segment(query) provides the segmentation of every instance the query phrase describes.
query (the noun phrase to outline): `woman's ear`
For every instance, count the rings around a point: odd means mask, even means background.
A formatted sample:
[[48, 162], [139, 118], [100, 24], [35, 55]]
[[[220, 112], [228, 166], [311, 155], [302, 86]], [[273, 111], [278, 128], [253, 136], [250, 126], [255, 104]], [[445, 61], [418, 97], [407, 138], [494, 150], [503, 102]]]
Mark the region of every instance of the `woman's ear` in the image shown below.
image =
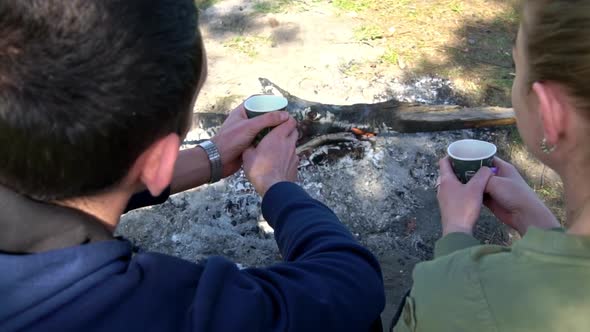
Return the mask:
[[159, 196], [170, 184], [173, 178], [176, 161], [177, 160], [180, 146], [180, 137], [176, 134], [172, 134], [160, 139], [151, 145], [141, 156], [135, 166], [141, 181], [153, 196]]
[[559, 84], [552, 82], [535, 82], [531, 88], [537, 97], [539, 102], [539, 111], [544, 133], [544, 137], [551, 146], [556, 146], [560, 138], [565, 131], [567, 126], [568, 116], [567, 110], [571, 109], [570, 100], [566, 92]]

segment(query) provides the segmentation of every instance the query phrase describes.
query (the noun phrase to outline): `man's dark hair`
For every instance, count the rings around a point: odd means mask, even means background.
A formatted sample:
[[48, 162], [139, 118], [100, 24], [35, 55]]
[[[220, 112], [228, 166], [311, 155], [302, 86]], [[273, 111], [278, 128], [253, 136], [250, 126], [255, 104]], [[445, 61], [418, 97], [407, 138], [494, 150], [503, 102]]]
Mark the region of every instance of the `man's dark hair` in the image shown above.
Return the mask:
[[32, 198], [45, 201], [67, 199], [91, 195], [107, 190], [121, 181], [140, 154], [158, 139], [174, 132], [181, 133], [187, 129], [191, 102], [200, 77], [203, 63], [202, 41], [197, 26], [197, 10], [192, 0], [0, 0], [0, 183]]

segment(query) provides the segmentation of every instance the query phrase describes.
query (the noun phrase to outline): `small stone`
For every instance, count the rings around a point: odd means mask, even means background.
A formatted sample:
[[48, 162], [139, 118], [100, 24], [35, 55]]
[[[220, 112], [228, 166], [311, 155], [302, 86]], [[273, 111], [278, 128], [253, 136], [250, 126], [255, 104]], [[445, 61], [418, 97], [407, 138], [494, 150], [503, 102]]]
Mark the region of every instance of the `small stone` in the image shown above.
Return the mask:
[[270, 18], [269, 21], [269, 25], [273, 28], [275, 28], [279, 26], [280, 25], [279, 21], [275, 18]]
[[404, 70], [407, 66], [403, 59], [401, 58], [403, 57], [398, 57], [398, 64], [399, 68], [403, 70], [403, 68]]

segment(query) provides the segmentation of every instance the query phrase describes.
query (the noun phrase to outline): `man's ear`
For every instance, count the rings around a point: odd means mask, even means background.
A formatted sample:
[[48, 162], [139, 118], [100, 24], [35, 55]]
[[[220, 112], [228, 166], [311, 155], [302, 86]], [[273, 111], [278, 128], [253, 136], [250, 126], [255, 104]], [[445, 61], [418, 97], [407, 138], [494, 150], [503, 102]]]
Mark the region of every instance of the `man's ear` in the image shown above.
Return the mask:
[[174, 174], [174, 170], [180, 147], [180, 137], [176, 134], [172, 134], [160, 139], [151, 145], [141, 156], [135, 166], [140, 179], [153, 196], [158, 197], [170, 184]]
[[559, 84], [552, 82], [535, 82], [532, 88], [539, 101], [539, 110], [544, 132], [544, 137], [550, 145], [555, 146], [557, 145], [560, 138], [565, 131], [567, 126], [568, 116], [568, 111], [571, 107], [571, 102], [566, 92]]

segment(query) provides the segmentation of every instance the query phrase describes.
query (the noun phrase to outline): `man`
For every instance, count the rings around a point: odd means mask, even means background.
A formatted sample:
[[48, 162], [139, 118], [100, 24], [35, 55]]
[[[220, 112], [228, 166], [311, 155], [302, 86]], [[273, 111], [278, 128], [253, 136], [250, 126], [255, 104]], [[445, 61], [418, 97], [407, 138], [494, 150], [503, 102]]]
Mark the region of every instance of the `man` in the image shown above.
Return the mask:
[[[241, 107], [232, 113], [216, 137], [197, 148], [179, 153], [180, 142], [190, 124], [193, 104], [206, 75], [205, 55], [197, 26], [196, 9], [192, 0], [1, 0], [0, 9], [0, 229], [0, 331], [368, 331], [385, 304], [379, 264], [367, 250], [361, 247], [327, 207], [312, 199], [293, 182], [297, 175], [296, 124], [286, 113], [274, 113], [248, 121]], [[146, 189], [155, 197], [216, 181], [237, 171], [242, 165], [255, 188], [263, 197], [262, 213], [273, 227], [284, 262], [264, 269], [239, 270], [234, 263], [215, 256], [200, 265], [156, 253], [135, 252], [131, 243], [113, 237], [113, 232], [133, 193]], [[277, 127], [255, 148], [250, 147], [255, 136], [265, 127]]]

